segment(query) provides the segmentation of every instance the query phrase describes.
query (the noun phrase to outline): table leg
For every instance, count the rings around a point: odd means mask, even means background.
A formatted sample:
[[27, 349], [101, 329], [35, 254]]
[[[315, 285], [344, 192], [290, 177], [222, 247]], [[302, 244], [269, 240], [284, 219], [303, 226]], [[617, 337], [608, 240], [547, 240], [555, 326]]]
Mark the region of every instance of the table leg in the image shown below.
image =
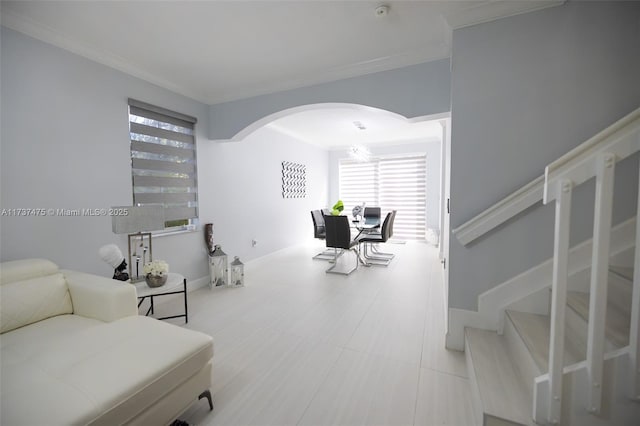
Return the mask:
[[186, 277], [183, 282], [184, 288], [184, 298], [185, 318], [185, 323], [188, 323], [188, 311], [187, 290], [187, 286]]

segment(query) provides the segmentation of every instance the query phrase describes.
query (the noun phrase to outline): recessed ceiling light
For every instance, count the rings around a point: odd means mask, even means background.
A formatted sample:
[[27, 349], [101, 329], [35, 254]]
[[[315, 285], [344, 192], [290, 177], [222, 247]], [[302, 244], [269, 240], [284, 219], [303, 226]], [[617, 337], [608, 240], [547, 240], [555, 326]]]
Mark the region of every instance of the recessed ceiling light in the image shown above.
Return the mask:
[[378, 17], [382, 17], [387, 16], [387, 15], [389, 11], [389, 6], [385, 5], [381, 5], [375, 8], [375, 15]]

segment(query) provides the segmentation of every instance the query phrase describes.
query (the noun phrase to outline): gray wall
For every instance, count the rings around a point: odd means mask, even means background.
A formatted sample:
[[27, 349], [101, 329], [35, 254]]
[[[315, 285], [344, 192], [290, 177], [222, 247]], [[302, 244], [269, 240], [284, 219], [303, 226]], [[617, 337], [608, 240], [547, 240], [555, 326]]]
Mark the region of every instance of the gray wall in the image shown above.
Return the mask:
[[[500, 20], [454, 31], [452, 62], [452, 127], [451, 228], [455, 228], [544, 172], [546, 165], [640, 105], [640, 2], [568, 2], [562, 6]], [[535, 208], [470, 246], [464, 247], [451, 234], [449, 306], [457, 308], [476, 309], [478, 295], [552, 256], [554, 211], [552, 205]], [[633, 216], [637, 194], [637, 156], [617, 166], [614, 223]], [[590, 237], [593, 218], [593, 182], [574, 191], [572, 244]]]
[[359, 104], [383, 109], [397, 113], [409, 118], [446, 112], [450, 111], [450, 66], [449, 59], [445, 59], [377, 73], [257, 97], [214, 105], [210, 106], [209, 137], [214, 140], [231, 138], [250, 124], [271, 114], [294, 107], [308, 104], [341, 102]]
[[[310, 206], [325, 205], [327, 197], [328, 152], [265, 129], [259, 130], [244, 141], [233, 144], [220, 144], [207, 140], [209, 107], [205, 105], [3, 27], [1, 37], [1, 188], [0, 203], [2, 208], [105, 208], [118, 205], [130, 205], [132, 201], [127, 105], [129, 97], [198, 117], [197, 134], [200, 222], [214, 222], [216, 241], [221, 243], [229, 255], [240, 255], [244, 261], [312, 238]], [[126, 237], [112, 234], [110, 217], [19, 217], [1, 216], [0, 221], [0, 257], [3, 261], [29, 257], [44, 257], [52, 260], [62, 267], [106, 275], [113, 271], [98, 256], [99, 246], [115, 241], [126, 255]], [[193, 279], [208, 276], [207, 259], [202, 232], [197, 232], [154, 238], [154, 257], [167, 260], [171, 269]], [[283, 159], [308, 165], [309, 197], [303, 200], [283, 200], [280, 191], [280, 163]], [[259, 241], [257, 248], [250, 247], [252, 237]]]
[[[402, 143], [395, 143], [390, 145], [374, 146], [368, 148], [374, 156], [419, 153], [426, 153], [426, 187], [426, 200], [427, 204], [426, 219], [426, 226], [437, 231], [439, 235], [440, 230], [439, 217], [440, 195], [440, 182], [441, 178], [440, 163], [440, 158], [441, 140], [426, 140]], [[346, 150], [335, 150], [329, 152], [329, 203], [328, 208], [339, 198], [339, 161], [344, 158], [348, 158], [348, 154]]]

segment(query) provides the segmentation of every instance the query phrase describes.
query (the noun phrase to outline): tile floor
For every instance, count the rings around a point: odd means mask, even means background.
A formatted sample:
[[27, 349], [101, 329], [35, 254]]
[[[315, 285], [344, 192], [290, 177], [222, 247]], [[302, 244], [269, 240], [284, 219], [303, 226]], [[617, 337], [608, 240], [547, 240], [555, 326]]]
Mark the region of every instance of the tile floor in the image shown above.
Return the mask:
[[[186, 327], [212, 335], [215, 349], [212, 393], [215, 407], [210, 413], [204, 400], [196, 403], [179, 418], [192, 424], [205, 425], [473, 425], [473, 414], [464, 354], [444, 349], [444, 312], [442, 276], [436, 248], [421, 243], [387, 244], [384, 250], [397, 253], [389, 267], [361, 267], [348, 277], [324, 273], [329, 263], [310, 258], [324, 247], [315, 243], [305, 246], [287, 249], [250, 263], [245, 268], [246, 287], [223, 289], [202, 288], [189, 293], [190, 321]], [[157, 315], [167, 315], [180, 310], [180, 300], [171, 300], [157, 306]]]

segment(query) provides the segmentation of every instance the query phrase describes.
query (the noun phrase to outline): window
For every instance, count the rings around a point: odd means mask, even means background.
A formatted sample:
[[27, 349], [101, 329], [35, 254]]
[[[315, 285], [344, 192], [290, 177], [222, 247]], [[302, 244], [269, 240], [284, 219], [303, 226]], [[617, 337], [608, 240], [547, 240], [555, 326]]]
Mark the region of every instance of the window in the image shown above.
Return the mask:
[[183, 227], [196, 222], [198, 215], [196, 161], [196, 151], [194, 131], [196, 119], [188, 116], [131, 99], [129, 99], [129, 120], [133, 191], [133, 204], [145, 206], [152, 205], [163, 206], [165, 214], [165, 228]]
[[352, 208], [365, 202], [367, 206], [380, 206], [383, 212], [397, 210], [396, 219], [394, 225], [394, 238], [410, 240], [424, 240], [426, 232], [426, 157], [423, 153], [413, 155], [394, 156], [375, 158], [365, 162], [359, 162], [347, 159], [341, 160], [339, 166], [339, 190], [340, 198], [344, 203], [346, 212], [350, 214]]

